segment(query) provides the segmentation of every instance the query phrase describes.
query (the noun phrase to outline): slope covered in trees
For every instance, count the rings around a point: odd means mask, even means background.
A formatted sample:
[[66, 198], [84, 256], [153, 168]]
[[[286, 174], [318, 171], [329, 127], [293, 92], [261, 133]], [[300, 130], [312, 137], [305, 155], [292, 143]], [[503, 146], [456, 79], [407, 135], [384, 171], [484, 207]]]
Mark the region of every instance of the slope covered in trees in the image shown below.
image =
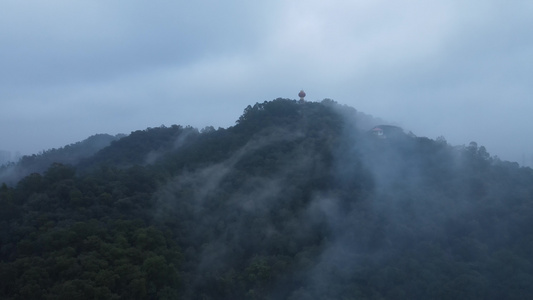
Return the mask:
[[72, 165], [77, 164], [82, 160], [90, 157], [102, 149], [110, 145], [114, 141], [120, 139], [124, 135], [118, 135], [114, 136], [106, 134], [96, 134], [82, 141], [68, 145], [58, 149], [51, 149], [46, 151], [42, 151], [39, 155], [28, 155], [24, 156], [16, 163], [12, 163], [0, 166], [0, 182], [5, 182], [11, 184], [15, 183], [22, 178], [32, 173], [41, 173], [47, 170], [51, 164], [56, 163], [70, 164]]
[[533, 291], [533, 170], [491, 157], [483, 147], [473, 143], [465, 147], [452, 147], [441, 139], [437, 141], [400, 132], [385, 139], [367, 133], [374, 120], [350, 108], [326, 99], [320, 103], [300, 103], [285, 98], [247, 107], [235, 126], [225, 129], [205, 128], [201, 130], [176, 125], [136, 131], [74, 165], [54, 164], [45, 172], [31, 174], [12, 186], [2, 185], [0, 189], [0, 297], [8, 299], [530, 299]]

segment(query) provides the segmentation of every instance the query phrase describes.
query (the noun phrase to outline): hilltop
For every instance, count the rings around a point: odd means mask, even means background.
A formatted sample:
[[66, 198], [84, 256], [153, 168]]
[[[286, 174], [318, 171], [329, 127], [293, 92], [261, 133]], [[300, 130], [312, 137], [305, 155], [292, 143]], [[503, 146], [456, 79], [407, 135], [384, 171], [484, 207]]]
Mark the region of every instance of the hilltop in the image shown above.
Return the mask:
[[5, 184], [0, 187], [0, 297], [7, 299], [429, 299], [527, 299], [533, 296], [533, 202], [533, 170], [492, 157], [485, 148], [473, 142], [466, 146], [451, 146], [442, 138], [435, 140], [410, 134], [394, 126], [378, 126], [386, 134], [374, 134], [372, 128], [385, 123], [328, 99], [319, 103], [278, 99], [248, 106], [232, 128], [198, 128], [176, 125], [140, 130], [119, 138], [111, 138], [108, 144], [78, 159], [53, 161], [48, 169], [30, 174], [11, 186]]

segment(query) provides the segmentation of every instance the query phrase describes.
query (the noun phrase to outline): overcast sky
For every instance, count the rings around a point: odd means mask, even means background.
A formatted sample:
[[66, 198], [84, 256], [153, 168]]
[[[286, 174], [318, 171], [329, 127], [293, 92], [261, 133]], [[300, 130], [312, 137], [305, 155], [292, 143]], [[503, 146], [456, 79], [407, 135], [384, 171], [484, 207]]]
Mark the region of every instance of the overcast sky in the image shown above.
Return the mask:
[[96, 133], [118, 134], [161, 125], [181, 125], [227, 127], [233, 125], [247, 105], [280, 97], [296, 99], [300, 89], [304, 89], [310, 102], [328, 98], [399, 125], [419, 136], [434, 138], [442, 135], [454, 146], [474, 141], [502, 159], [533, 163], [533, 21], [533, 0], [498, 1], [494, 0], [472, 1], [446, 0], [428, 1], [335, 0], [205, 1], [127, 1], [123, 0], [37, 1], [3, 0], [0, 4], [0, 149], [27, 154], [76, 142]]

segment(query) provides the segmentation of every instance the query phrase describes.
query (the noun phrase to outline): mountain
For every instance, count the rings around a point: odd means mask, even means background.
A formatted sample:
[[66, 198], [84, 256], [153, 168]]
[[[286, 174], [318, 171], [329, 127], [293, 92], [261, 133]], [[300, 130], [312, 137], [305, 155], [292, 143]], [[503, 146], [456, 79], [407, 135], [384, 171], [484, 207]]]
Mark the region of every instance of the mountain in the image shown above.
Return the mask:
[[84, 159], [90, 157], [100, 150], [110, 145], [114, 141], [120, 139], [124, 135], [118, 135], [114, 136], [106, 134], [96, 134], [80, 142], [75, 143], [56, 149], [51, 149], [43, 152], [37, 155], [24, 156], [16, 163], [7, 164], [0, 167], [0, 182], [5, 182], [11, 184], [15, 183], [22, 178], [32, 173], [41, 173], [45, 171], [54, 163], [59, 163], [75, 165]]
[[0, 297], [7, 299], [468, 299], [530, 299], [533, 293], [533, 170], [492, 157], [485, 148], [473, 142], [466, 146], [451, 146], [442, 138], [435, 140], [415, 135], [327, 99], [319, 103], [278, 99], [248, 106], [233, 127], [197, 129], [175, 125], [136, 131], [111, 143], [93, 154], [69, 164], [55, 162], [44, 172], [31, 174], [12, 186], [2, 185], [0, 189]]

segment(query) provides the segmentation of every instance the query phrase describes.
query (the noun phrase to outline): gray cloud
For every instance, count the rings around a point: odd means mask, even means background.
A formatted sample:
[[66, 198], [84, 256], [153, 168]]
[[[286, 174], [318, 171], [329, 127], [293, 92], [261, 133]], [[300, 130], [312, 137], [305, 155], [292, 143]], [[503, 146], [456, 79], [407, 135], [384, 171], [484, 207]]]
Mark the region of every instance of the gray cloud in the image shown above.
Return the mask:
[[532, 126], [528, 114], [533, 108], [531, 100], [533, 71], [531, 31], [533, 7], [527, 0], [501, 4], [497, 1], [486, 1], [482, 3], [406, 1], [392, 4], [382, 1], [318, 1], [277, 1], [261, 4], [238, 1], [215, 3], [210, 1], [182, 2], [155, 1], [148, 6], [122, 1], [32, 3], [4, 2], [0, 11], [0, 106], [0, 149], [29, 153], [74, 142], [98, 132], [119, 133], [164, 124], [231, 126], [247, 104], [283, 97], [295, 98], [299, 89], [305, 89], [310, 100], [329, 98], [352, 106], [361, 111], [398, 123], [417, 134], [432, 137], [443, 135], [453, 144], [468, 144], [472, 139], [488, 147], [488, 151], [505, 159], [519, 160], [533, 152], [533, 144], [520, 134], [525, 127]]

